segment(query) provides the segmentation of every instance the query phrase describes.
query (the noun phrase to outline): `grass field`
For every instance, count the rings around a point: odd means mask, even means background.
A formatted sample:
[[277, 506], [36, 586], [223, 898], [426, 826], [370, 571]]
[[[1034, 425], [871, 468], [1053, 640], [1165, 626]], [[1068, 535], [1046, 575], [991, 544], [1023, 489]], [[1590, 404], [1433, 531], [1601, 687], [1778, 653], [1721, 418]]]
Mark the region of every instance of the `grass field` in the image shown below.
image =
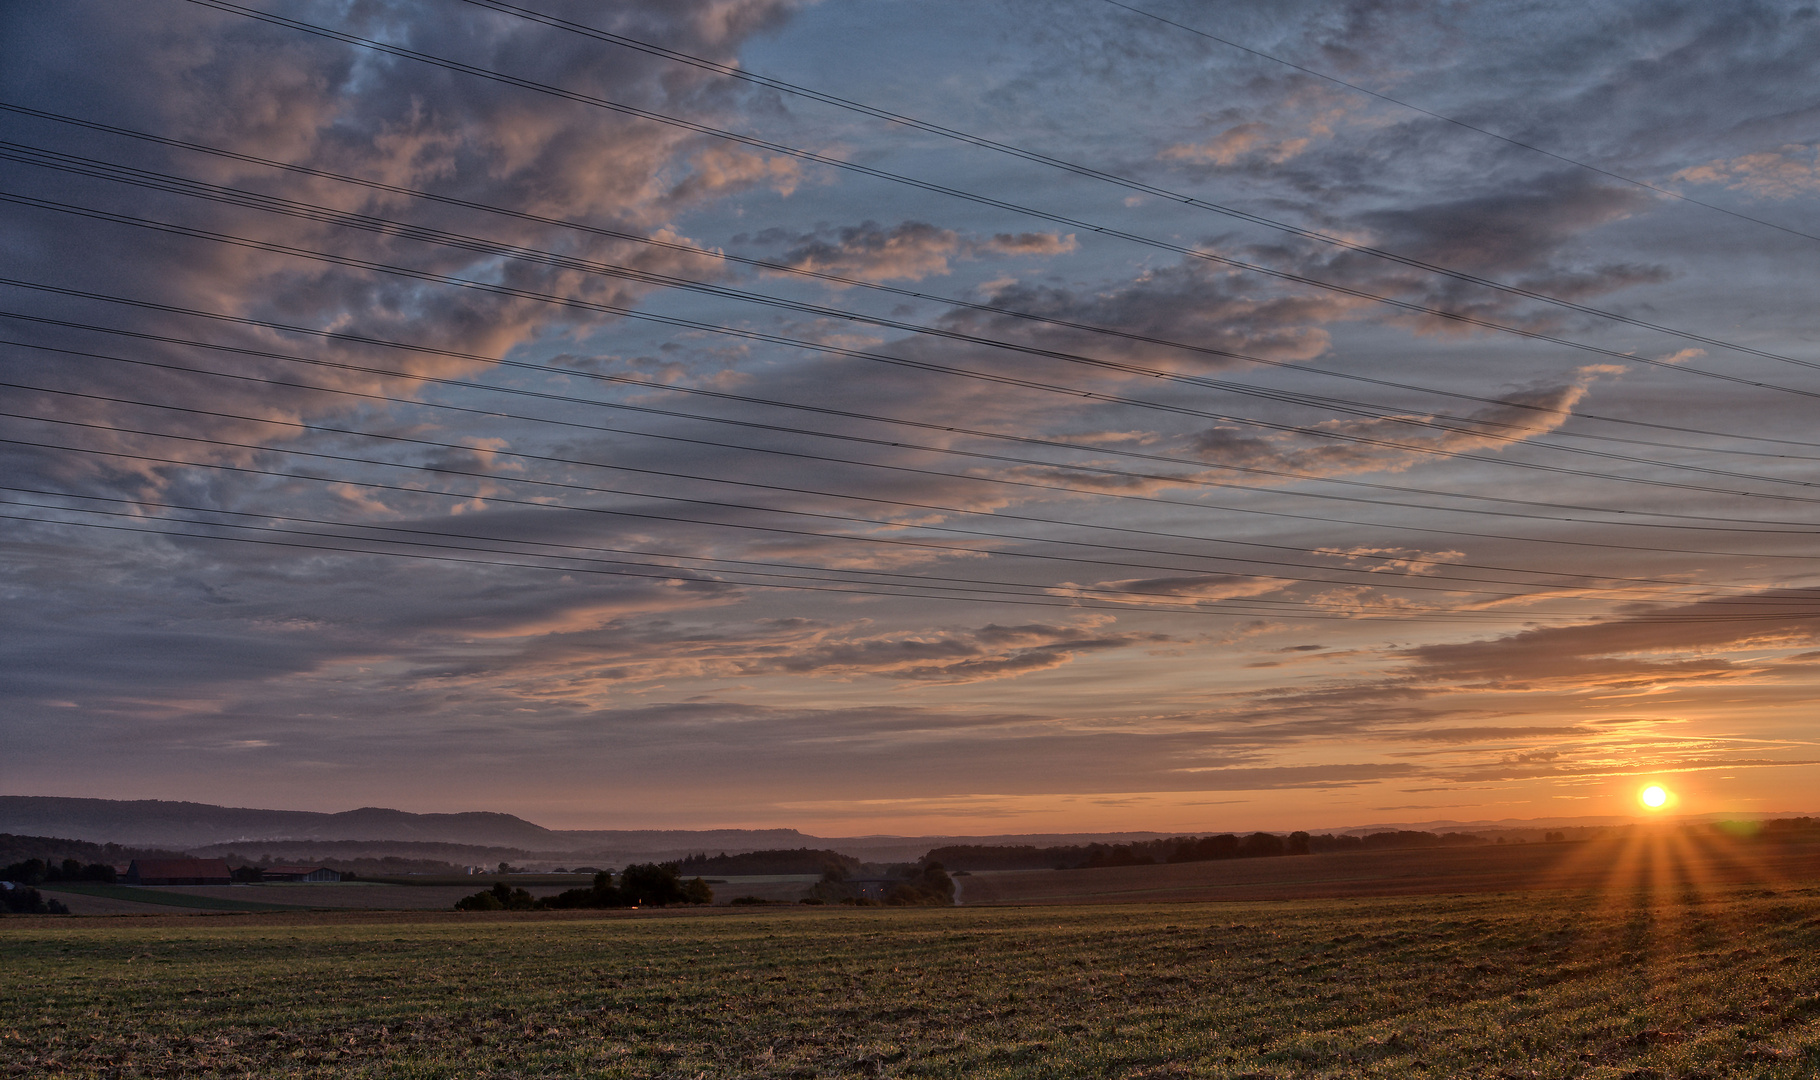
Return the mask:
[[45, 891], [52, 896], [66, 899], [70, 894], [136, 903], [213, 911], [269, 911], [300, 910], [300, 905], [281, 904], [193, 894], [162, 889], [122, 885], [79, 882], [58, 882], [46, 887]]
[[0, 997], [0, 1071], [9, 1076], [618, 1077], [1372, 1077], [1803, 1078], [1820, 1074], [1820, 889], [1755, 887], [1166, 905], [956, 909], [789, 909], [646, 914], [277, 914], [125, 919], [0, 919], [6, 986]]

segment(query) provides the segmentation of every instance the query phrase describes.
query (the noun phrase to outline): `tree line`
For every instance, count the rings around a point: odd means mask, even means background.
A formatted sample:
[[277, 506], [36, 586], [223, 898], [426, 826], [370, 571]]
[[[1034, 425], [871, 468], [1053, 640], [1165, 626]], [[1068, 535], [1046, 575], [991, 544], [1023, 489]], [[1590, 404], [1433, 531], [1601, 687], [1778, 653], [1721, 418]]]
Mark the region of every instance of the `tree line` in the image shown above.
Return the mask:
[[924, 862], [938, 862], [954, 870], [1071, 869], [1306, 855], [1310, 853], [1485, 844], [1487, 839], [1470, 833], [1444, 833], [1397, 830], [1364, 835], [1255, 832], [1249, 835], [1223, 834], [1202, 837], [1182, 836], [1117, 844], [1097, 843], [1040, 847], [1032, 845], [952, 845], [931, 849]]
[[513, 888], [503, 881], [456, 902], [455, 910], [473, 911], [661, 907], [676, 904], [707, 904], [713, 901], [712, 889], [702, 877], [683, 880], [679, 862], [629, 864], [617, 877], [610, 871], [597, 872], [590, 887], [568, 890], [550, 897], [536, 898], [523, 888]]
[[702, 853], [686, 856], [680, 863], [681, 874], [757, 875], [786, 874], [819, 874], [831, 867], [843, 868], [850, 876], [861, 871], [861, 860], [829, 849], [813, 849], [804, 847], [795, 849], [773, 849], [728, 855], [724, 852], [712, 857]]
[[114, 865], [104, 863], [93, 863], [85, 865], [75, 859], [64, 859], [60, 864], [37, 858], [31, 858], [9, 864], [0, 870], [0, 879], [30, 886], [50, 882], [83, 882], [114, 883], [118, 877]]
[[36, 858], [51, 866], [72, 859], [85, 866], [100, 863], [111, 865], [124, 865], [135, 859], [189, 857], [185, 852], [164, 849], [127, 847], [114, 843], [99, 843], [54, 837], [0, 833], [0, 864], [16, 864]]

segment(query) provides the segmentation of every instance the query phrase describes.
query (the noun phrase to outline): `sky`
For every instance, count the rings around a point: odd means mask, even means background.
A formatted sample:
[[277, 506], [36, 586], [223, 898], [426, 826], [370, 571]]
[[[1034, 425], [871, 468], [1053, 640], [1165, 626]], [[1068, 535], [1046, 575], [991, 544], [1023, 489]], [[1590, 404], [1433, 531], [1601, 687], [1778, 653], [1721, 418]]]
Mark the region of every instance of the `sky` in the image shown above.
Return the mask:
[[824, 835], [1148, 830], [1183, 833], [1635, 814], [1644, 784], [1663, 783], [1680, 813], [1814, 811], [1820, 783], [1813, 705], [1820, 682], [1819, 306], [1812, 301], [1820, 222], [1820, 13], [1795, 2], [1564, 3], [648, 0], [618, 3], [18, 0], [0, 7], [0, 545], [7, 617], [0, 643], [0, 787], [13, 794], [172, 799], [294, 809], [502, 810], [557, 828], [793, 827]]

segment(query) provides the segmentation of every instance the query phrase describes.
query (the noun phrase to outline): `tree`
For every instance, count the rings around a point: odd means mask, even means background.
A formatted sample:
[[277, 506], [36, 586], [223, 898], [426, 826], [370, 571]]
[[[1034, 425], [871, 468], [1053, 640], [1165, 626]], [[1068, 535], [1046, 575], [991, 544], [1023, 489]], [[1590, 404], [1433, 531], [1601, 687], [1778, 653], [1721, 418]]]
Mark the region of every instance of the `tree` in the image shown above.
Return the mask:
[[530, 910], [537, 902], [526, 889], [512, 888], [503, 882], [498, 882], [488, 889], [456, 901], [455, 910], [474, 911], [505, 910]]
[[558, 908], [614, 908], [627, 906], [631, 903], [620, 890], [613, 885], [613, 874], [609, 871], [596, 871], [591, 888], [572, 889], [538, 901], [539, 907]]
[[49, 868], [43, 859], [32, 858], [8, 865], [0, 874], [6, 880], [26, 885], [34, 885], [42, 883], [48, 878]]
[[621, 876], [620, 891], [633, 906], [660, 906], [687, 901], [676, 864], [645, 863], [628, 865]]
[[940, 862], [931, 862], [924, 866], [905, 882], [893, 886], [887, 893], [885, 903], [897, 906], [951, 906], [954, 901], [954, 883]]
[[488, 889], [457, 900], [454, 906], [455, 910], [462, 911], [488, 911], [503, 910], [504, 906]]
[[822, 878], [809, 889], [807, 901], [817, 904], [843, 902], [857, 898], [859, 893], [847, 883], [847, 875], [844, 869], [838, 866], [830, 866], [824, 869]]
[[44, 898], [38, 890], [31, 888], [14, 888], [0, 890], [0, 908], [9, 913], [26, 914], [70, 914], [69, 909], [60, 900]]
[[1239, 855], [1246, 858], [1279, 856], [1285, 854], [1285, 844], [1282, 838], [1266, 832], [1257, 832], [1245, 838], [1239, 845]]

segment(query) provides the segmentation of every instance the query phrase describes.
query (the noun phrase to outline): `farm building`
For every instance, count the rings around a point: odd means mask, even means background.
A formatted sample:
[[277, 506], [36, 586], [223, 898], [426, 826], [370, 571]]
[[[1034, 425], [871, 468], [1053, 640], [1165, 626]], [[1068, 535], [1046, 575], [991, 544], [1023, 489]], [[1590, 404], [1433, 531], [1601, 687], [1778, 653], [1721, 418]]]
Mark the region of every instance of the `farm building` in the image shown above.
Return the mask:
[[268, 882], [338, 882], [342, 880], [342, 873], [323, 866], [275, 865], [261, 868], [261, 880]]
[[231, 883], [231, 872], [224, 859], [192, 859], [149, 859], [131, 861], [125, 876], [125, 883], [134, 885], [227, 885]]

